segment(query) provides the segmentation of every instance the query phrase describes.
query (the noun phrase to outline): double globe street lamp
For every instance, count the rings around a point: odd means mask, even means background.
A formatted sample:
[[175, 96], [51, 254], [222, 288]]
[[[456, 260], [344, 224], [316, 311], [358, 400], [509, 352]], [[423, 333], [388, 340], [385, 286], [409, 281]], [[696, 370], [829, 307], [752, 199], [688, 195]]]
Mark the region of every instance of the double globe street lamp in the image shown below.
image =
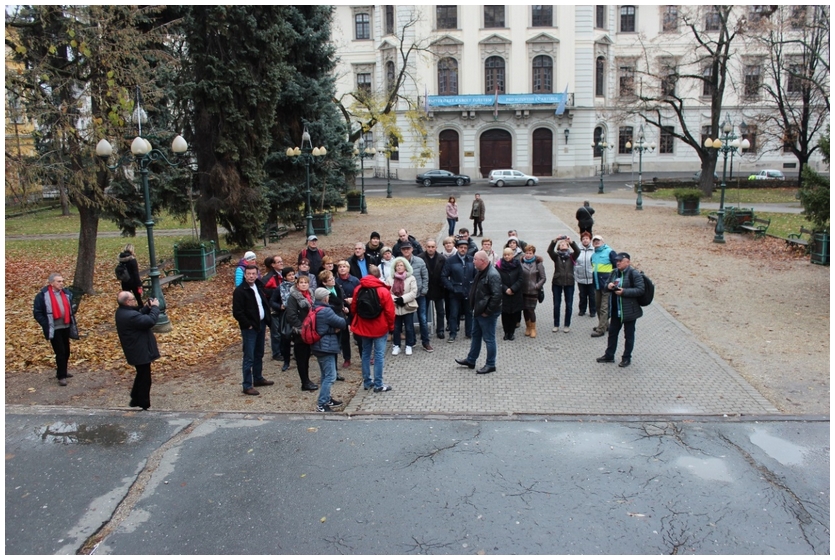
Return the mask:
[[750, 143], [746, 138], [741, 141], [733, 132], [733, 124], [726, 113], [726, 118], [722, 128], [724, 135], [723, 139], [716, 139], [706, 138], [703, 146], [707, 149], [713, 149], [723, 153], [723, 170], [721, 186], [720, 205], [717, 214], [717, 220], [714, 239], [714, 243], [725, 243], [724, 234], [724, 204], [726, 184], [727, 164], [729, 154], [732, 155], [741, 149], [746, 150], [750, 147]]
[[313, 224], [312, 208], [311, 201], [310, 170], [310, 165], [314, 158], [324, 156], [328, 153], [325, 147], [313, 147], [307, 125], [304, 125], [301, 147], [287, 148], [286, 155], [288, 158], [292, 158], [303, 163], [305, 167], [306, 193], [306, 236], [308, 237], [315, 234]]
[[644, 152], [652, 152], [655, 150], [656, 146], [655, 142], [648, 144], [645, 140], [643, 125], [640, 125], [638, 140], [634, 146], [628, 141], [624, 147], [628, 150], [634, 150], [638, 152], [639, 156], [639, 177], [637, 191], [636, 210], [643, 210], [642, 201], [642, 156]]
[[387, 194], [386, 198], [392, 198], [390, 168], [391, 155], [398, 152], [398, 146], [393, 144], [389, 141], [386, 146], [384, 151], [386, 158], [387, 187]]
[[591, 147], [594, 149], [599, 149], [601, 156], [600, 182], [599, 187], [598, 194], [604, 194], [604, 184], [603, 179], [605, 168], [605, 158], [607, 149], [611, 150], [615, 147], [609, 144], [605, 141], [605, 137], [602, 133], [599, 140], [596, 144], [592, 142]]
[[366, 147], [364, 138], [360, 137], [358, 141], [358, 148], [354, 148], [353, 154], [360, 159], [361, 169], [361, 214], [367, 214], [367, 209], [364, 191], [364, 160], [367, 158], [373, 158], [376, 154], [376, 150], [373, 146], [369, 147]]

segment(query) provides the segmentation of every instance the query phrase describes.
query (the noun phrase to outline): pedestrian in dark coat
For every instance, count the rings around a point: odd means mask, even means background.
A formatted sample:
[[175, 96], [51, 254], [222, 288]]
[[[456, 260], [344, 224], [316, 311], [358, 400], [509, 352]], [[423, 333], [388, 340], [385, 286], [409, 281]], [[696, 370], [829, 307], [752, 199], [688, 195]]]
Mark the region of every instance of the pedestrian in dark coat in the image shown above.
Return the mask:
[[331, 407], [342, 405], [341, 401], [334, 400], [330, 393], [332, 384], [337, 378], [336, 362], [340, 347], [339, 337], [338, 333], [347, 328], [347, 323], [343, 317], [339, 316], [328, 302], [332, 294], [328, 287], [320, 287], [315, 291], [314, 305], [310, 313], [316, 313], [316, 331], [321, 337], [319, 341], [311, 345], [311, 351], [316, 357], [320, 367], [321, 378], [319, 395], [317, 405], [317, 412], [331, 412]]
[[428, 273], [428, 289], [426, 293], [426, 299], [434, 305], [435, 317], [435, 325], [436, 337], [440, 339], [444, 339], [445, 323], [445, 309], [446, 291], [443, 285], [442, 275], [445, 259], [444, 255], [437, 251], [437, 244], [435, 240], [431, 239], [425, 243], [425, 250], [421, 257], [425, 263]]
[[573, 308], [573, 301], [575, 288], [574, 281], [574, 271], [575, 263], [580, 254], [579, 246], [567, 236], [559, 236], [552, 240], [548, 247], [547, 252], [554, 263], [554, 274], [552, 280], [553, 312], [553, 325], [552, 332], [558, 332], [560, 327], [561, 303], [564, 297], [565, 304], [564, 329], [565, 334], [569, 332]]
[[313, 304], [313, 294], [309, 292], [310, 280], [309, 276], [297, 276], [295, 280], [295, 286], [290, 290], [289, 295], [285, 303], [285, 320], [293, 329], [292, 339], [295, 359], [301, 383], [301, 391], [313, 391], [318, 390], [319, 386], [309, 380], [309, 362], [311, 354], [311, 347], [303, 341], [300, 335], [302, 325]]
[[118, 259], [120, 263], [123, 263], [130, 277], [129, 281], [121, 281], [121, 291], [131, 291], [136, 298], [138, 306], [142, 307], [142, 279], [140, 275], [137, 261], [135, 253], [135, 249], [133, 244], [126, 244], [123, 250], [119, 255]]
[[526, 323], [526, 330], [525, 335], [536, 339], [536, 309], [539, 293], [543, 286], [546, 280], [546, 274], [542, 258], [535, 255], [536, 247], [532, 244], [528, 244], [521, 260], [521, 264], [523, 283], [523, 312]]
[[591, 235], [594, 222], [592, 216], [595, 211], [590, 205], [588, 201], [584, 201], [583, 206], [578, 209], [575, 216], [578, 222], [579, 233], [587, 232]]
[[503, 258], [495, 265], [501, 277], [502, 301], [502, 311], [501, 318], [504, 335], [503, 340], [515, 340], [515, 329], [520, 322], [523, 307], [522, 290], [523, 281], [521, 273], [521, 267], [519, 259], [515, 258], [513, 248], [503, 248]]
[[117, 295], [118, 308], [115, 313], [115, 323], [121, 346], [128, 364], [135, 367], [136, 374], [130, 394], [130, 407], [139, 407], [146, 411], [151, 406], [150, 399], [150, 391], [152, 383], [151, 370], [151, 363], [160, 357], [156, 340], [152, 330], [156, 323], [160, 312], [158, 300], [150, 297], [146, 305], [139, 307], [138, 301], [130, 291], [122, 291]]
[[643, 314], [638, 298], [644, 294], [645, 286], [643, 276], [636, 270], [630, 266], [630, 254], [622, 252], [615, 257], [617, 269], [610, 275], [604, 290], [610, 294], [608, 341], [606, 353], [596, 361], [603, 363], [614, 361], [618, 337], [622, 327], [625, 334], [625, 342], [620, 367], [628, 367], [631, 363], [631, 357], [635, 340], [635, 328], [636, 322]]
[[273, 381], [268, 380], [263, 377], [263, 361], [266, 327], [270, 317], [270, 307], [261, 282], [257, 277], [258, 270], [256, 265], [248, 265], [245, 270], [244, 281], [233, 290], [232, 305], [232, 312], [241, 329], [242, 347], [242, 392], [247, 395], [256, 396], [260, 394], [254, 387], [274, 385]]
[[68, 377], [73, 377], [68, 372], [68, 363], [70, 355], [70, 339], [79, 339], [78, 329], [72, 305], [72, 294], [69, 290], [64, 288], [64, 279], [60, 273], [51, 273], [48, 278], [48, 285], [41, 289], [35, 297], [33, 304], [33, 316], [42, 328], [46, 339], [50, 341], [56, 356], [56, 375], [59, 385], [66, 386]]

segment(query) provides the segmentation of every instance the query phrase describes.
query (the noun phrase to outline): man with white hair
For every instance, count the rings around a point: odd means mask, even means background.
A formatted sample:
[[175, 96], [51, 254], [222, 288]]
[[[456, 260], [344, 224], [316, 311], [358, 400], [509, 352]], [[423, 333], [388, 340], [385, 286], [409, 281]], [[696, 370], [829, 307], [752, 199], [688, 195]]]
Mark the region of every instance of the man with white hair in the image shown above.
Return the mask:
[[56, 357], [56, 376], [60, 386], [67, 386], [67, 379], [73, 375], [67, 372], [70, 353], [70, 339], [79, 339], [78, 329], [72, 303], [72, 293], [64, 287], [64, 279], [60, 273], [51, 273], [48, 278], [48, 284], [37, 293], [33, 305], [33, 316], [42, 328], [45, 338], [50, 341]]

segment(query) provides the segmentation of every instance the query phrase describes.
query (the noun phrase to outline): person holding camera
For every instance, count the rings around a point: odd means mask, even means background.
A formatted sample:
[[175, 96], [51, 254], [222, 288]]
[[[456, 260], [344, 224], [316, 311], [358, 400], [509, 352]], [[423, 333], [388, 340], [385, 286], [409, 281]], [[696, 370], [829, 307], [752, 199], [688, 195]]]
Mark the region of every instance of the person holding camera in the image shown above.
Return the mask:
[[411, 356], [413, 347], [416, 343], [416, 338], [414, 326], [414, 312], [418, 310], [418, 289], [417, 282], [413, 274], [413, 270], [409, 262], [403, 257], [394, 258], [393, 273], [385, 282], [391, 287], [391, 295], [395, 304], [395, 322], [392, 340], [393, 344], [392, 355], [398, 355], [400, 351], [401, 333], [405, 323], [406, 339], [405, 354]]
[[146, 411], [151, 406], [150, 399], [150, 391], [152, 383], [151, 372], [151, 363], [160, 357], [156, 339], [151, 329], [155, 326], [160, 312], [158, 299], [151, 297], [144, 306], [140, 307], [134, 294], [129, 291], [120, 291], [117, 297], [118, 307], [115, 314], [116, 327], [121, 346], [128, 364], [135, 367], [136, 374], [130, 395], [129, 407], [139, 407]]
[[635, 340], [635, 328], [637, 319], [643, 316], [642, 308], [638, 300], [644, 293], [645, 287], [643, 276], [631, 266], [631, 259], [629, 253], [621, 252], [614, 257], [616, 264], [616, 270], [609, 277], [603, 290], [612, 295], [609, 307], [609, 313], [611, 320], [608, 330], [608, 344], [604, 355], [597, 359], [597, 363], [614, 363], [620, 330], [623, 328], [625, 336], [624, 350], [618, 367], [628, 367], [631, 363], [631, 358]]
[[564, 332], [569, 333], [571, 320], [575, 287], [574, 282], [574, 269], [576, 261], [580, 254], [580, 250], [576, 243], [564, 234], [553, 239], [548, 247], [547, 252], [554, 264], [554, 274], [552, 280], [553, 310], [553, 325], [552, 332], [559, 332], [560, 326], [561, 300], [564, 295], [565, 303]]

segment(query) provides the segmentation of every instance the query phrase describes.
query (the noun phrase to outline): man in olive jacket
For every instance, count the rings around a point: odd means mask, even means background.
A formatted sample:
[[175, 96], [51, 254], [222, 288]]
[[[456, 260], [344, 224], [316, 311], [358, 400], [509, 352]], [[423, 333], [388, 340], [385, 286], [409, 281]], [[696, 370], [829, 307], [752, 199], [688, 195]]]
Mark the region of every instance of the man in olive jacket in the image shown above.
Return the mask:
[[502, 298], [501, 277], [484, 251], [477, 251], [473, 258], [473, 262], [477, 271], [470, 288], [469, 297], [470, 306], [473, 311], [473, 332], [469, 354], [465, 360], [455, 359], [456, 363], [474, 369], [480, 353], [482, 337], [487, 349], [487, 357], [485, 366], [477, 370], [477, 374], [485, 374], [495, 372], [497, 351], [496, 337], [496, 323], [502, 307]]
[[605, 354], [596, 361], [600, 363], [613, 363], [619, 334], [622, 326], [625, 334], [624, 349], [619, 367], [628, 367], [631, 363], [631, 356], [634, 345], [636, 320], [641, 317], [643, 313], [638, 298], [644, 294], [645, 288], [643, 277], [639, 272], [630, 266], [630, 254], [622, 252], [615, 257], [617, 270], [610, 275], [604, 290], [612, 295], [609, 307], [609, 314], [611, 319], [608, 331], [608, 344]]
[[150, 409], [150, 391], [152, 383], [151, 372], [151, 363], [160, 357], [156, 339], [151, 329], [155, 326], [160, 312], [158, 300], [150, 297], [145, 306], [139, 307], [135, 295], [128, 291], [122, 291], [117, 296], [118, 308], [115, 314], [116, 328], [123, 351], [128, 364], [134, 366], [136, 370], [136, 375], [130, 395], [129, 407], [140, 407], [144, 410]]

